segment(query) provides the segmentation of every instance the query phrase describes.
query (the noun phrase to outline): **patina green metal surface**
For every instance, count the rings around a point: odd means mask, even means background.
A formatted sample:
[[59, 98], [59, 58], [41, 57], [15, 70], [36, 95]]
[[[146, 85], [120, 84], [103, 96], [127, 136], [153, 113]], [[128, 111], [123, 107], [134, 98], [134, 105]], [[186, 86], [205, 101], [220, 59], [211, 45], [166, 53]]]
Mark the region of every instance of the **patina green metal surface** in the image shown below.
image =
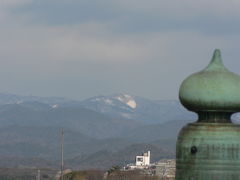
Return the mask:
[[188, 77], [181, 85], [179, 95], [181, 103], [188, 109], [197, 113], [199, 117], [197, 122], [188, 124], [180, 131], [177, 142], [176, 153], [176, 180], [240, 180], [240, 125], [232, 124], [230, 120], [231, 114], [240, 111], [240, 77], [237, 75], [229, 71], [223, 66], [219, 50], [215, 50], [213, 57], [209, 65], [203, 70]]
[[221, 59], [220, 50], [215, 50], [213, 57], [209, 65], [203, 70], [190, 76], [184, 80], [180, 88], [179, 97], [183, 105], [188, 109], [192, 111], [227, 111], [234, 112], [239, 111], [240, 107], [240, 76], [233, 73], [226, 69], [223, 64]]
[[176, 179], [179, 180], [239, 180], [240, 178], [240, 127], [236, 125], [223, 123], [192, 123], [183, 128], [179, 135], [177, 146], [177, 164]]

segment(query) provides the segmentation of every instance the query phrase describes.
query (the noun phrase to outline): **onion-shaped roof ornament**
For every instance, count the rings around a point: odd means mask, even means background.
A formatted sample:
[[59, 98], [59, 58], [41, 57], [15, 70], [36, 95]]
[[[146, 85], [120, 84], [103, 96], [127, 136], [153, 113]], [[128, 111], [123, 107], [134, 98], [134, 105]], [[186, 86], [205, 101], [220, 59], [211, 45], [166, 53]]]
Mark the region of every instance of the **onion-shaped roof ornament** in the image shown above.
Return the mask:
[[214, 53], [211, 61], [207, 67], [201, 71], [193, 74], [186, 78], [183, 82], [180, 87], [179, 96], [181, 102], [188, 110], [196, 112], [202, 112], [200, 111], [209, 112], [213, 111], [220, 112], [240, 112], [240, 76], [230, 71], [224, 66], [222, 61], [221, 56], [220, 50], [216, 49]]

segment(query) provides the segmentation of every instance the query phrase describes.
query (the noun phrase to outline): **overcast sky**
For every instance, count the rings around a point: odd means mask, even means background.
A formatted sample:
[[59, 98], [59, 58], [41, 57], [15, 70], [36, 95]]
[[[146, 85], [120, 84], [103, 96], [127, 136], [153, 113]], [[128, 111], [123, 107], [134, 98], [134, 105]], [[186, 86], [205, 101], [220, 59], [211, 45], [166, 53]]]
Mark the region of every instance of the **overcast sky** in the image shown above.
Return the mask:
[[210, 62], [214, 48], [220, 48], [225, 65], [233, 72], [240, 73], [240, 14], [240, 0], [203, 0], [199, 1], [187, 0], [0, 0], [0, 92], [6, 92], [24, 95], [49, 96], [61, 96], [76, 99], [81, 99], [98, 95], [106, 95], [114, 93], [127, 93], [153, 99], [177, 99], [179, 86], [185, 77], [204, 68]]

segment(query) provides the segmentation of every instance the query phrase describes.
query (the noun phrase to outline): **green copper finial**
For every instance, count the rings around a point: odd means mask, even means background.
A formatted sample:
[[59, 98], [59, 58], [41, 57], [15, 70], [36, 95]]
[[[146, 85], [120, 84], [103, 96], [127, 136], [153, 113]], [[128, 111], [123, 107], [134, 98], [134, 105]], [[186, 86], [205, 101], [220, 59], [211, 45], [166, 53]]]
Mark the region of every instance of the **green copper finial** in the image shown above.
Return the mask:
[[196, 112], [199, 114], [202, 114], [202, 112], [215, 112], [222, 113], [226, 112], [230, 113], [239, 112], [240, 110], [240, 76], [235, 74], [231, 72], [224, 66], [222, 62], [220, 50], [216, 49], [214, 52], [212, 59], [208, 66], [200, 72], [193, 74], [184, 80], [180, 87], [179, 96], [181, 102], [188, 110]]
[[223, 65], [221, 57], [220, 50], [215, 50], [212, 59], [207, 67], [201, 71], [191, 75], [182, 82], [179, 93], [179, 97], [182, 104], [189, 110], [198, 113], [198, 118], [197, 122], [189, 123], [183, 127], [179, 133], [176, 146], [176, 180], [240, 180], [240, 143], [239, 139], [240, 135], [240, 124], [235, 124], [231, 123], [231, 115], [235, 112], [240, 112], [240, 76], [231, 72]]
[[227, 70], [224, 65], [221, 58], [221, 53], [219, 49], [216, 49], [214, 52], [212, 59], [209, 64], [205, 69], [205, 71], [209, 71], [220, 70]]

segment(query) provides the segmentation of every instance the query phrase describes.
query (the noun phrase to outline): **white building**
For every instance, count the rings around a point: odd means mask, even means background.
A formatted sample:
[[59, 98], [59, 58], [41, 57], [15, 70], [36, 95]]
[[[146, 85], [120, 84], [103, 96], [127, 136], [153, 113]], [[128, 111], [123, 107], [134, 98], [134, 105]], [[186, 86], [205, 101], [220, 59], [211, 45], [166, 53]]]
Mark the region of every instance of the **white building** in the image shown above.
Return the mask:
[[143, 153], [142, 156], [136, 156], [136, 166], [149, 166], [150, 164], [150, 151], [146, 152], [148, 153]]

